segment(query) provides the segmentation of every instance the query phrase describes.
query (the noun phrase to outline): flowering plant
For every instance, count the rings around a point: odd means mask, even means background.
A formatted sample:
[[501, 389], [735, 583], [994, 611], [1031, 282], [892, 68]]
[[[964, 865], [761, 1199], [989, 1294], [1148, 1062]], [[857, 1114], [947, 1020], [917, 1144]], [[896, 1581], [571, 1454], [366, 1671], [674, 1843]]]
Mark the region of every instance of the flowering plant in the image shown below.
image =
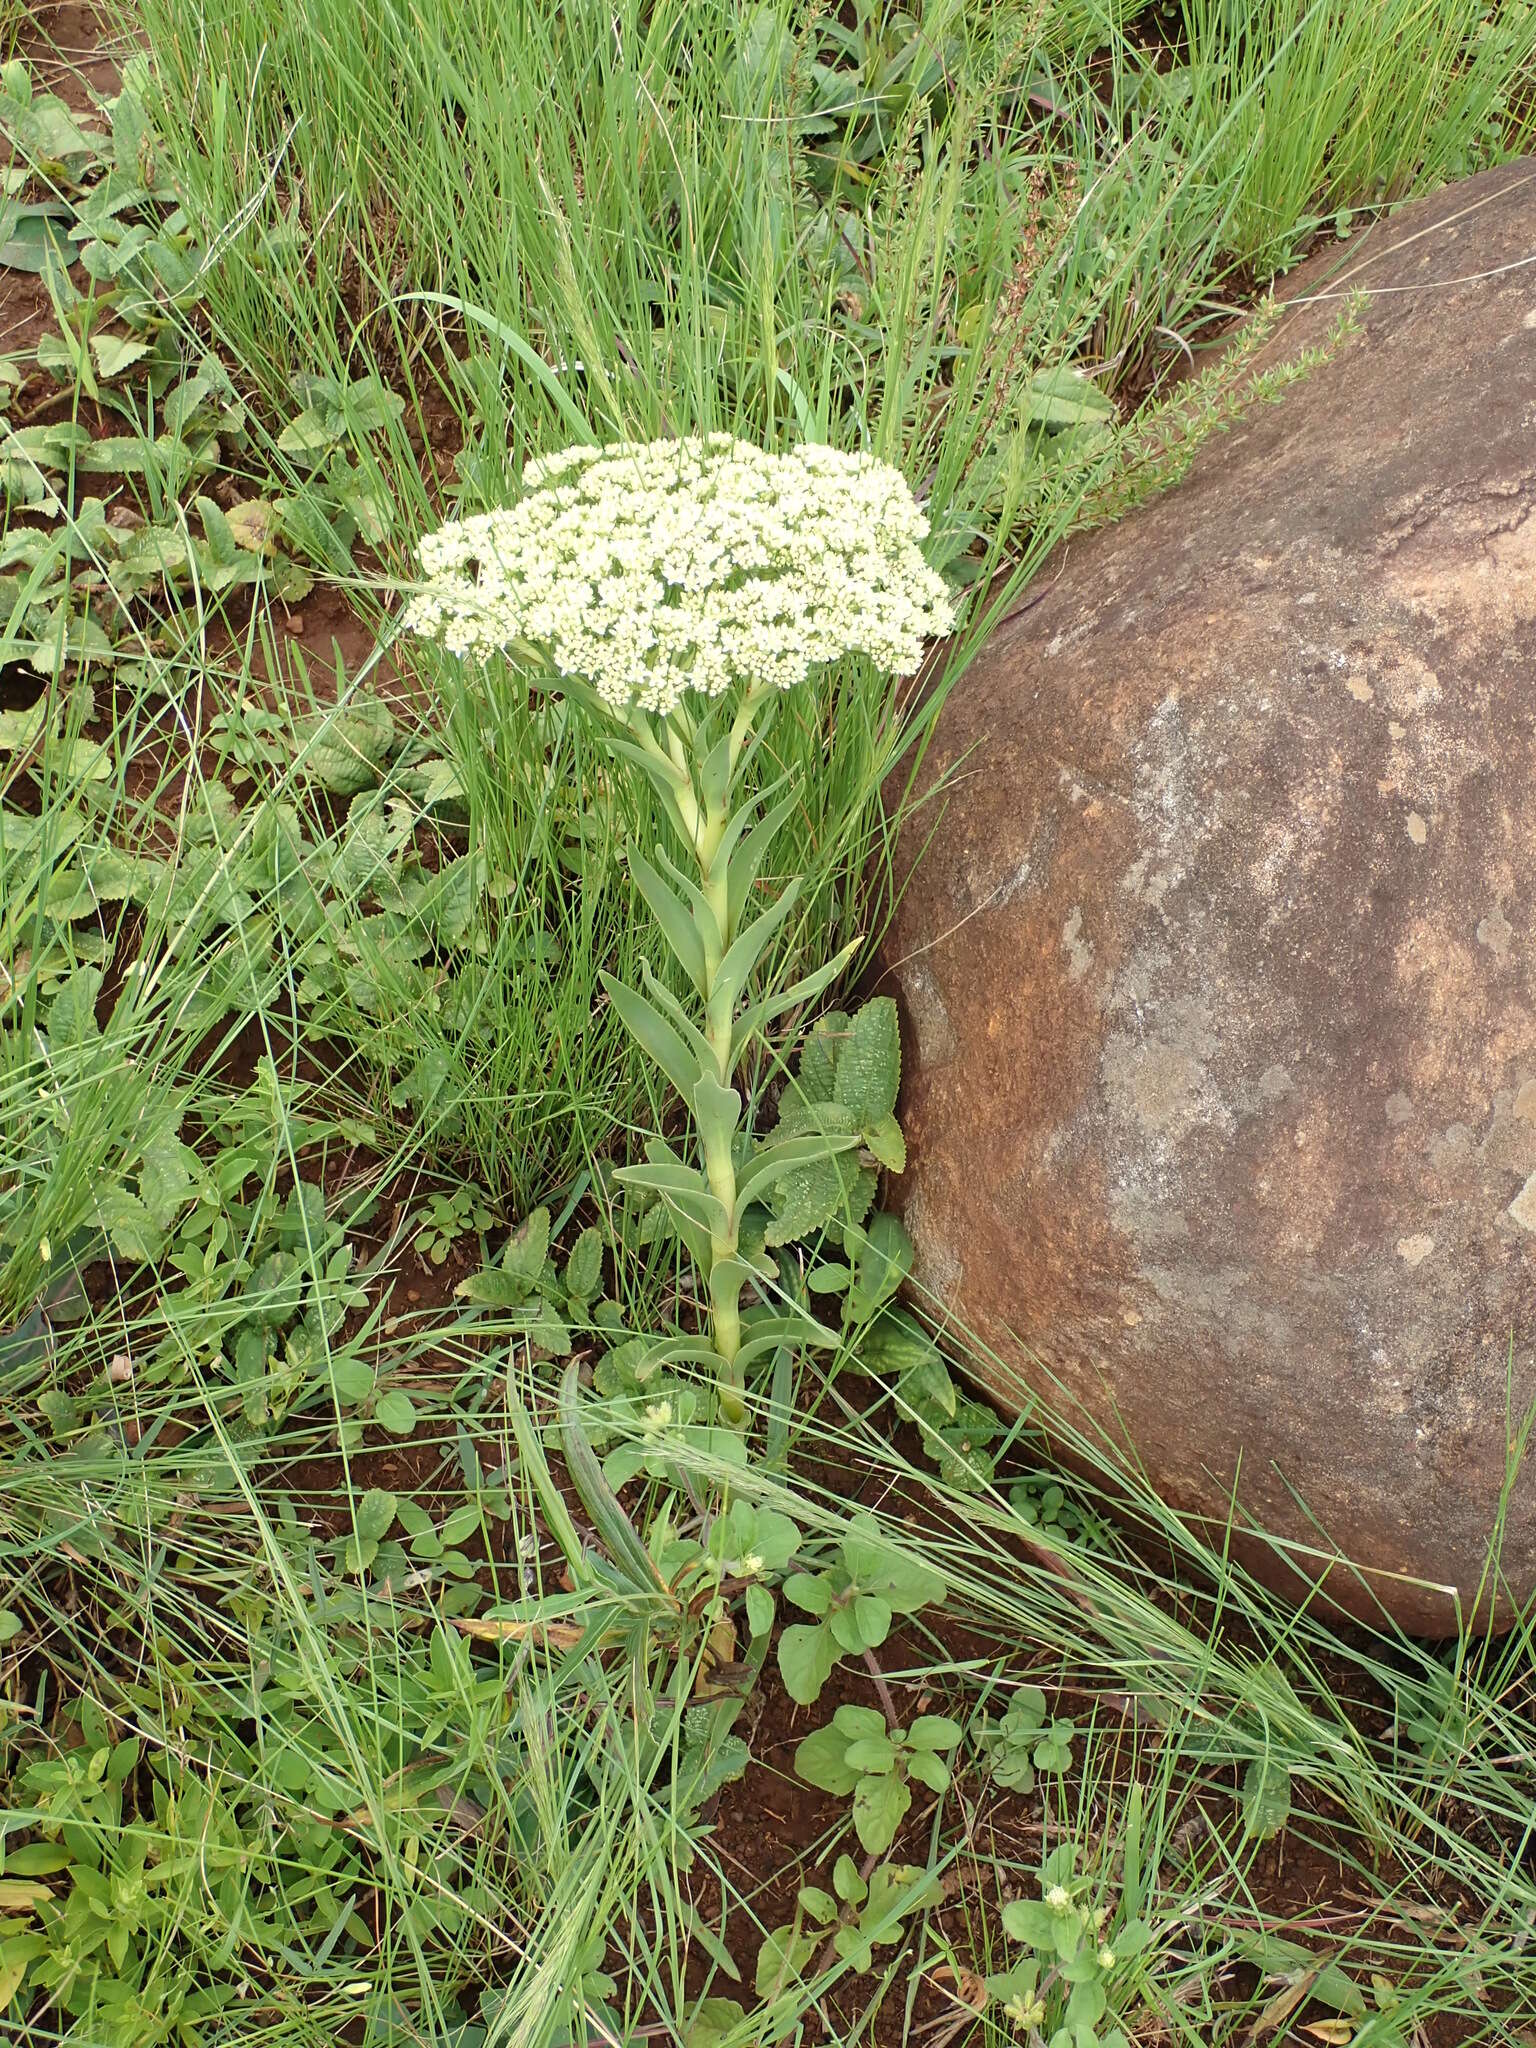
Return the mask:
[[1118, 2008], [1134, 1980], [1137, 1962], [1154, 1938], [1147, 1922], [1106, 1905], [1089, 1905], [1082, 1896], [1086, 1887], [1076, 1871], [1076, 1846], [1068, 1840], [1051, 1851], [1041, 1866], [1039, 1900], [1013, 1899], [1002, 1908], [1004, 1933], [1023, 1945], [1026, 1954], [1007, 1971], [986, 1976], [985, 1990], [1019, 2030], [1078, 2048], [1130, 2048], [1110, 2009], [1112, 2000]]
[[740, 1131], [742, 1100], [732, 1080], [750, 1044], [773, 1020], [816, 996], [844, 966], [853, 948], [788, 986], [751, 991], [754, 975], [798, 897], [793, 879], [767, 909], [748, 915], [768, 849], [796, 800], [783, 778], [766, 789], [748, 785], [779, 697], [825, 664], [855, 653], [898, 675], [916, 671], [927, 640], [954, 622], [943, 583], [920, 554], [927, 523], [899, 472], [872, 457], [806, 444], [778, 456], [721, 434], [702, 438], [571, 449], [525, 468], [523, 497], [513, 506], [448, 524], [419, 543], [423, 580], [404, 613], [406, 626], [465, 656], [504, 655], [606, 714], [613, 752], [649, 778], [688, 858], [689, 873], [660, 848], [629, 854], [630, 872], [697, 999], [690, 1010], [649, 972], [642, 991], [605, 976], [603, 984], [630, 1031], [676, 1087], [694, 1122], [700, 1166], [657, 1137], [625, 1178], [658, 1194], [704, 1282], [725, 1418], [741, 1421], [744, 1366], [785, 1339], [784, 1319], [764, 1316], [744, 1331], [740, 1295], [749, 1278], [774, 1269], [741, 1241], [745, 1211], [788, 1175], [857, 1145], [857, 1136], [816, 1130], [776, 1136], [754, 1147]]

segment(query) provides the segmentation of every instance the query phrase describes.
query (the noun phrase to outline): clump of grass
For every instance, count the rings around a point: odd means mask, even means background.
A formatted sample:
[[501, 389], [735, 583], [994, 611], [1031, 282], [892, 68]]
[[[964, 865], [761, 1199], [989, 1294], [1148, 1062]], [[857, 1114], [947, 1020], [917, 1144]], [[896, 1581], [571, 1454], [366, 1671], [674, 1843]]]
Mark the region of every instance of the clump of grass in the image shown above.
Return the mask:
[[[213, 330], [274, 415], [266, 459], [281, 472], [296, 459], [278, 434], [295, 379], [322, 370], [341, 386], [377, 366], [407, 401], [376, 435], [350, 440], [391, 570], [410, 575], [409, 539], [450, 510], [503, 496], [523, 459], [569, 441], [725, 430], [768, 445], [808, 434], [889, 456], [922, 493], [940, 567], [977, 592], [950, 673], [1061, 533], [1149, 487], [1146, 437], [1121, 438], [1107, 392], [1170, 361], [1225, 305], [1222, 279], [1282, 262], [1318, 219], [1409, 190], [1454, 168], [1455, 145], [1483, 154], [1520, 145], [1512, 94], [1534, 32], [1518, 9], [1469, 37], [1454, 5], [1405, 6], [1397, 48], [1406, 93], [1359, 22], [1337, 35], [1327, 7], [1296, 4], [1255, 32], [1225, 10], [1191, 8], [1160, 65], [1109, 5], [929, 5], [918, 18], [872, 3], [843, 16], [778, 0], [746, 10], [695, 1], [559, 8], [208, 0], [196, 14], [142, 0], [169, 162], [209, 254], [200, 280]], [[408, 1002], [386, 959], [369, 959], [381, 1012], [336, 998], [326, 1023], [396, 1077], [422, 1032], [424, 1069], [445, 1087], [443, 1127], [417, 1130], [443, 1165], [469, 1157], [526, 1203], [560, 1161], [561, 1098], [583, 1105], [570, 1129], [600, 1144], [605, 1114], [639, 1117], [645, 1083], [592, 998], [595, 962], [627, 954], [633, 913], [616, 851], [656, 821], [616, 816], [591, 774], [579, 719], [549, 735], [467, 687], [456, 665], [426, 664], [421, 681], [473, 809], [469, 835], [504, 893], [472, 1017]], [[773, 865], [806, 876], [802, 937], [828, 953], [878, 928], [886, 908], [883, 818], [874, 799], [924, 728], [876, 679], [850, 671], [784, 741], [822, 766], [809, 807], [787, 825]], [[1213, 422], [1233, 389], [1219, 378], [1201, 405]], [[543, 927], [542, 960], [525, 960], [529, 920]], [[317, 480], [300, 461], [288, 483], [300, 495]], [[573, 863], [589, 884], [568, 907]]]

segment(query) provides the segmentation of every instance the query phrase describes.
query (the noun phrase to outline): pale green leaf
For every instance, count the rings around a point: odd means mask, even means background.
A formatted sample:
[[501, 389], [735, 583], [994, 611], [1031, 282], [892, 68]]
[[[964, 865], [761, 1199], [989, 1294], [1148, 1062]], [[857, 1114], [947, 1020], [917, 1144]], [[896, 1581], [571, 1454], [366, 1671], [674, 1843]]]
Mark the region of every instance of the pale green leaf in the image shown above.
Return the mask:
[[135, 1263], [154, 1261], [164, 1246], [164, 1236], [145, 1205], [121, 1186], [107, 1188], [98, 1198], [97, 1213], [110, 1238], [115, 1251], [123, 1258]]
[[1267, 1754], [1250, 1762], [1242, 1779], [1241, 1799], [1245, 1838], [1267, 1841], [1282, 1831], [1290, 1817], [1292, 1804], [1291, 1779], [1288, 1769], [1275, 1757]]
[[1079, 370], [1066, 365], [1036, 372], [1026, 384], [1021, 400], [1021, 415], [1025, 421], [1051, 431], [1084, 425], [1107, 426], [1115, 417], [1114, 401]]
[[855, 1831], [862, 1846], [869, 1855], [881, 1854], [890, 1847], [911, 1804], [911, 1794], [905, 1782], [895, 1776], [867, 1776], [860, 1779], [854, 1790], [853, 1815]]
[[91, 349], [102, 379], [109, 382], [122, 376], [149, 352], [150, 343], [136, 336], [97, 332], [91, 336]]
[[100, 1042], [100, 1033], [94, 1013], [103, 981], [102, 971], [94, 966], [76, 967], [62, 983], [54, 995], [48, 1010], [47, 1027], [51, 1048], [55, 1054], [69, 1047], [82, 1048]]
[[815, 1953], [820, 1937], [800, 1930], [792, 1923], [769, 1932], [760, 1947], [755, 1968], [754, 1987], [759, 1999], [770, 2000], [796, 1981]]
[[777, 1648], [780, 1673], [790, 1697], [802, 1705], [811, 1705], [816, 1700], [838, 1660], [837, 1646], [825, 1625], [793, 1624], [782, 1631]]
[[705, 994], [708, 983], [703, 943], [690, 911], [662, 876], [636, 848], [630, 847], [628, 859], [630, 873], [666, 942], [701, 997]]
[[273, 548], [277, 519], [276, 508], [264, 499], [239, 500], [224, 513], [225, 524], [237, 548], [253, 553], [269, 554]]
[[747, 1585], [744, 1600], [749, 1636], [755, 1640], [767, 1635], [772, 1626], [775, 1610], [772, 1596], [765, 1586], [755, 1583]]
[[339, 442], [341, 435], [341, 423], [333, 417], [329, 418], [312, 409], [306, 409], [284, 427], [278, 437], [277, 445], [280, 452], [300, 457], [317, 457]]
[[906, 1148], [904, 1136], [896, 1116], [892, 1113], [864, 1133], [866, 1147], [881, 1166], [893, 1173], [904, 1172], [906, 1164]]
[[46, 693], [30, 706], [19, 710], [0, 710], [0, 753], [26, 753], [32, 749], [50, 723], [56, 724], [65, 709], [62, 699], [51, 703]]
[[159, 1228], [168, 1229], [193, 1195], [200, 1168], [196, 1154], [169, 1130], [162, 1130], [144, 1146], [139, 1172], [140, 1197]]
[[359, 1536], [376, 1541], [385, 1535], [393, 1523], [396, 1513], [396, 1497], [391, 1491], [372, 1487], [357, 1502], [354, 1517], [354, 1526]]
[[392, 1389], [381, 1396], [375, 1406], [374, 1416], [379, 1425], [395, 1437], [410, 1436], [416, 1425], [417, 1415], [414, 1403], [404, 1390]]
[[377, 784], [396, 742], [395, 721], [387, 705], [365, 690], [357, 690], [345, 705], [315, 721], [303, 737], [298, 764], [304, 773], [334, 793], [349, 796]]
[[572, 1300], [585, 1304], [597, 1296], [602, 1280], [603, 1243], [601, 1234], [595, 1227], [589, 1226], [581, 1232], [571, 1250], [565, 1270], [564, 1285]]
[[606, 972], [601, 973], [602, 985], [625, 1025], [647, 1056], [653, 1060], [684, 1099], [690, 1098], [700, 1072], [699, 1064], [682, 1036], [650, 1000]]
[[801, 1779], [816, 1788], [837, 1796], [844, 1796], [852, 1791], [858, 1779], [858, 1771], [849, 1760], [849, 1740], [834, 1722], [809, 1734], [798, 1744], [794, 1753], [794, 1769]]
[[862, 1131], [873, 1131], [894, 1113], [899, 1089], [901, 1066], [899, 1025], [895, 1001], [889, 997], [874, 997], [852, 1016], [838, 1056], [835, 1080], [835, 1099], [853, 1113]]

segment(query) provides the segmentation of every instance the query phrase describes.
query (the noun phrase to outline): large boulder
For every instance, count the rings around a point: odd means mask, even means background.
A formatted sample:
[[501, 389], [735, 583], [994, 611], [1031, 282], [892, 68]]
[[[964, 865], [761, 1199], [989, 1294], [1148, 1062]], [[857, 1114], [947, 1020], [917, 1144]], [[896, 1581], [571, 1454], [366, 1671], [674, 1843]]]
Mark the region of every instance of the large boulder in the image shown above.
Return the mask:
[[[1337, 1551], [1360, 1567], [1326, 1574], [1338, 1603], [1435, 1633], [1475, 1606], [1523, 1415], [1536, 1398], [1536, 276], [1536, 163], [1491, 172], [1411, 206], [1295, 274], [1270, 361], [1322, 342], [1354, 289], [1367, 290], [1358, 333], [1285, 397], [1206, 446], [1182, 486], [1063, 553], [949, 696], [925, 774], [952, 778], [941, 814], [925, 806], [905, 848], [909, 884], [884, 952], [905, 1012], [910, 1166], [900, 1185], [921, 1285], [997, 1354], [993, 1391], [1016, 1402], [1028, 1388], [1130, 1447], [1171, 1503], [1194, 1516], [1258, 1524], [1295, 1547], [1289, 1563], [1250, 1541], [1248, 1555], [1299, 1592]], [[1524, 1467], [1505, 1500], [1498, 1621], [1536, 1591], [1536, 1466]]]

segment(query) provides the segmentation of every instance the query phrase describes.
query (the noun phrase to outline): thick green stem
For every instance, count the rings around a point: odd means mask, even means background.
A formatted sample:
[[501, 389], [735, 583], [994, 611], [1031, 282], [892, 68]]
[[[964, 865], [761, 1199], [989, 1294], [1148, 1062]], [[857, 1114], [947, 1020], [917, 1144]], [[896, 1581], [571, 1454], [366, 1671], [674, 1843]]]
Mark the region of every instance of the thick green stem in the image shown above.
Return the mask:
[[[701, 932], [709, 984], [706, 1003], [713, 999], [715, 979], [723, 956], [734, 938], [729, 911], [729, 886], [726, 868], [712, 853], [707, 860], [701, 845], [700, 858], [702, 893], [711, 915], [718, 938], [706, 926]], [[708, 1033], [717, 1056], [718, 1077], [723, 1085], [729, 1085], [730, 1071], [729, 1031], [723, 1033], [723, 1043], [716, 1046], [714, 1033]], [[718, 850], [718, 833], [714, 844]]]
[[[660, 770], [670, 805], [695, 858], [708, 918], [696, 918], [704, 959], [705, 1038], [714, 1061], [714, 1079], [722, 1090], [731, 1088], [733, 1012], [740, 990], [718, 991], [717, 975], [735, 936], [730, 903], [729, 862], [721, 856], [730, 822], [730, 794], [744, 750], [754, 732], [757, 713], [772, 689], [751, 688], [737, 709], [729, 731], [727, 793], [714, 803], [703, 799], [693, 772], [693, 758], [707, 742], [682, 712], [665, 721], [661, 739], [642, 715], [632, 716], [629, 730]], [[743, 1375], [737, 1361], [742, 1342], [737, 1181], [732, 1146], [734, 1130], [724, 1117], [716, 1119], [694, 1110], [708, 1187], [719, 1206], [721, 1222], [710, 1234], [710, 1270], [706, 1275], [712, 1343], [721, 1361], [719, 1394], [722, 1419], [737, 1427], [744, 1423]], [[716, 994], [730, 995], [716, 1018]]]
[[[709, 1188], [720, 1207], [722, 1221], [711, 1233], [708, 1283], [712, 1340], [721, 1361], [720, 1392], [722, 1416], [733, 1425], [740, 1425], [745, 1418], [741, 1374], [736, 1362], [742, 1340], [740, 1306], [742, 1275], [738, 1261], [739, 1227], [736, 1172], [732, 1149], [733, 1132], [724, 1118], [712, 1124], [701, 1118], [699, 1133]], [[713, 1032], [708, 1034], [723, 1084], [729, 1080], [729, 1046], [718, 1043]]]
[[[736, 1427], [744, 1423], [743, 1380], [735, 1361], [741, 1345], [739, 1225], [732, 1131], [723, 1125], [713, 1130], [700, 1129], [707, 1179], [726, 1221], [712, 1236], [709, 1293], [713, 1344], [721, 1359], [720, 1398], [722, 1418]], [[707, 1014], [712, 1010], [720, 961], [732, 940], [727, 869], [718, 856], [729, 816], [723, 811], [702, 815], [693, 842], [704, 896], [715, 930], [702, 929], [707, 981], [704, 998]], [[722, 1021], [706, 1023], [705, 1036], [713, 1055], [718, 1083], [728, 1089], [732, 1077], [731, 1020], [728, 1013]]]

